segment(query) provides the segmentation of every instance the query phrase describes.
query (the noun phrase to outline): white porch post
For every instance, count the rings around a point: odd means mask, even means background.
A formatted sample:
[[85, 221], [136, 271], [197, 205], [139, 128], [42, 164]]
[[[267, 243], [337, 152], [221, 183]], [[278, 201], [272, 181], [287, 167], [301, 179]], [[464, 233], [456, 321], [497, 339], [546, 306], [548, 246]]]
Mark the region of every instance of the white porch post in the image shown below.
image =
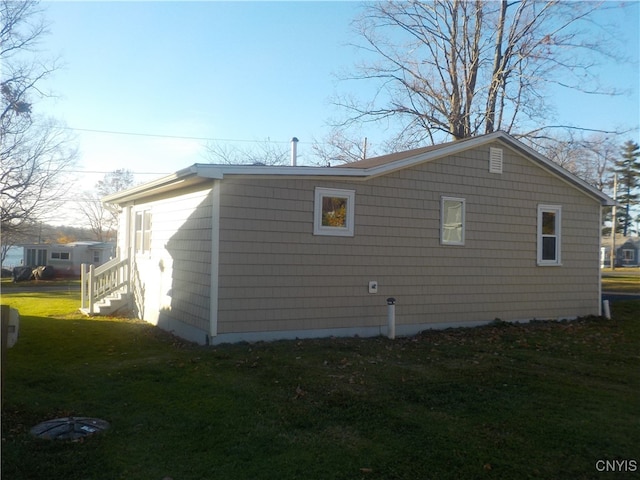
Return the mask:
[[89, 313], [91, 316], [94, 312], [94, 294], [93, 290], [94, 278], [94, 268], [93, 264], [89, 265], [88, 288]]
[[131, 245], [132, 232], [131, 231], [131, 224], [132, 206], [127, 206], [123, 208], [120, 217], [119, 233], [118, 238], [120, 244], [118, 250], [118, 256], [124, 258], [132, 258], [132, 249], [135, 247]]
[[86, 273], [86, 264], [82, 262], [81, 267], [81, 308], [85, 308], [86, 304], [86, 280], [87, 282]]

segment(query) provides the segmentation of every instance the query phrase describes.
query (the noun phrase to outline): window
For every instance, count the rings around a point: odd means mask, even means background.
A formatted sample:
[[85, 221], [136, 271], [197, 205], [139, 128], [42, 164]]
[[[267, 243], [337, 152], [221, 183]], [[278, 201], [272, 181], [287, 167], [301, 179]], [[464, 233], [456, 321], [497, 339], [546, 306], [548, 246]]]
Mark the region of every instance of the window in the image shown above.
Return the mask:
[[314, 235], [354, 236], [354, 217], [355, 191], [351, 190], [333, 189], [317, 187], [315, 191], [314, 220]]
[[42, 249], [28, 248], [27, 251], [26, 265], [33, 266], [43, 266], [47, 264], [46, 261], [47, 249]]
[[537, 261], [538, 265], [561, 265], [561, 206], [538, 205], [538, 220]]
[[136, 253], [145, 253], [150, 251], [151, 233], [151, 214], [150, 210], [140, 211], [135, 213], [135, 249]]
[[465, 239], [465, 199], [450, 197], [441, 197], [441, 244], [446, 245], [464, 245]]
[[68, 260], [70, 259], [70, 253], [68, 252], [51, 252], [51, 259]]
[[623, 261], [626, 262], [633, 262], [635, 259], [635, 254], [634, 250], [628, 249], [623, 249]]

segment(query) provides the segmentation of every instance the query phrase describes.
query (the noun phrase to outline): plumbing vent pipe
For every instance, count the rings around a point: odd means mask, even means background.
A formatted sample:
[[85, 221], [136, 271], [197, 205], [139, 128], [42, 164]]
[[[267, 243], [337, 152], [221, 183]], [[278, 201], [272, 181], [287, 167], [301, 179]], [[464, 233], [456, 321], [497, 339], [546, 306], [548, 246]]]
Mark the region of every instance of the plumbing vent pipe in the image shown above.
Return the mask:
[[392, 297], [388, 298], [387, 297], [388, 313], [388, 335], [387, 335], [389, 339], [395, 339], [395, 307], [396, 299]]
[[297, 137], [293, 137], [291, 140], [291, 166], [297, 166], [297, 145], [298, 141], [299, 141]]

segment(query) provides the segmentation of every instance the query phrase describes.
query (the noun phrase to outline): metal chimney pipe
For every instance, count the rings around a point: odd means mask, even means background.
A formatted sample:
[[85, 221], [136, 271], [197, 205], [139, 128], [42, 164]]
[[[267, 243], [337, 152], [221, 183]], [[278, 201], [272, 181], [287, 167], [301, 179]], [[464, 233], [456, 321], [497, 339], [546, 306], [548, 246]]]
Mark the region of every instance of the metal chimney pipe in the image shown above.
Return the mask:
[[297, 145], [298, 141], [299, 141], [297, 137], [293, 137], [291, 140], [291, 166], [297, 166]]

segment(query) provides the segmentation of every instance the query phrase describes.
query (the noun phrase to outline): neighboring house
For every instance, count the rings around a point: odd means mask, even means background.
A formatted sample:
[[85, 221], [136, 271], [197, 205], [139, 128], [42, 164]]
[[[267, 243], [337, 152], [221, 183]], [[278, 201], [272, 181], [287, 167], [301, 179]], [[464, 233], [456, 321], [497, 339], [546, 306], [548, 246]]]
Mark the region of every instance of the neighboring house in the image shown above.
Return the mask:
[[[640, 237], [628, 237], [616, 236], [615, 247], [615, 267], [636, 267], [640, 266]], [[611, 237], [602, 238], [600, 253], [601, 251], [601, 267], [611, 267], [611, 253], [612, 241]]]
[[115, 257], [115, 244], [107, 242], [81, 241], [64, 244], [28, 244], [22, 245], [23, 249], [23, 253], [24, 265], [33, 267], [42, 266], [52, 266], [56, 274], [60, 276], [80, 276], [82, 263], [98, 266]]
[[97, 300], [115, 287], [99, 289], [104, 275], [119, 278], [117, 288], [130, 298], [138, 317], [200, 344], [327, 336], [373, 336], [387, 333], [387, 297], [396, 298], [396, 334], [409, 335], [430, 328], [480, 325], [498, 318], [507, 321], [568, 318], [601, 313], [599, 263], [601, 206], [613, 204], [611, 199], [507, 134], [500, 132], [480, 137], [373, 158], [337, 167], [288, 167], [197, 164], [166, 177], [102, 199], [122, 208], [118, 241], [121, 257], [104, 266], [83, 284], [91, 285], [92, 295], [83, 289], [85, 312], [101, 311]]

